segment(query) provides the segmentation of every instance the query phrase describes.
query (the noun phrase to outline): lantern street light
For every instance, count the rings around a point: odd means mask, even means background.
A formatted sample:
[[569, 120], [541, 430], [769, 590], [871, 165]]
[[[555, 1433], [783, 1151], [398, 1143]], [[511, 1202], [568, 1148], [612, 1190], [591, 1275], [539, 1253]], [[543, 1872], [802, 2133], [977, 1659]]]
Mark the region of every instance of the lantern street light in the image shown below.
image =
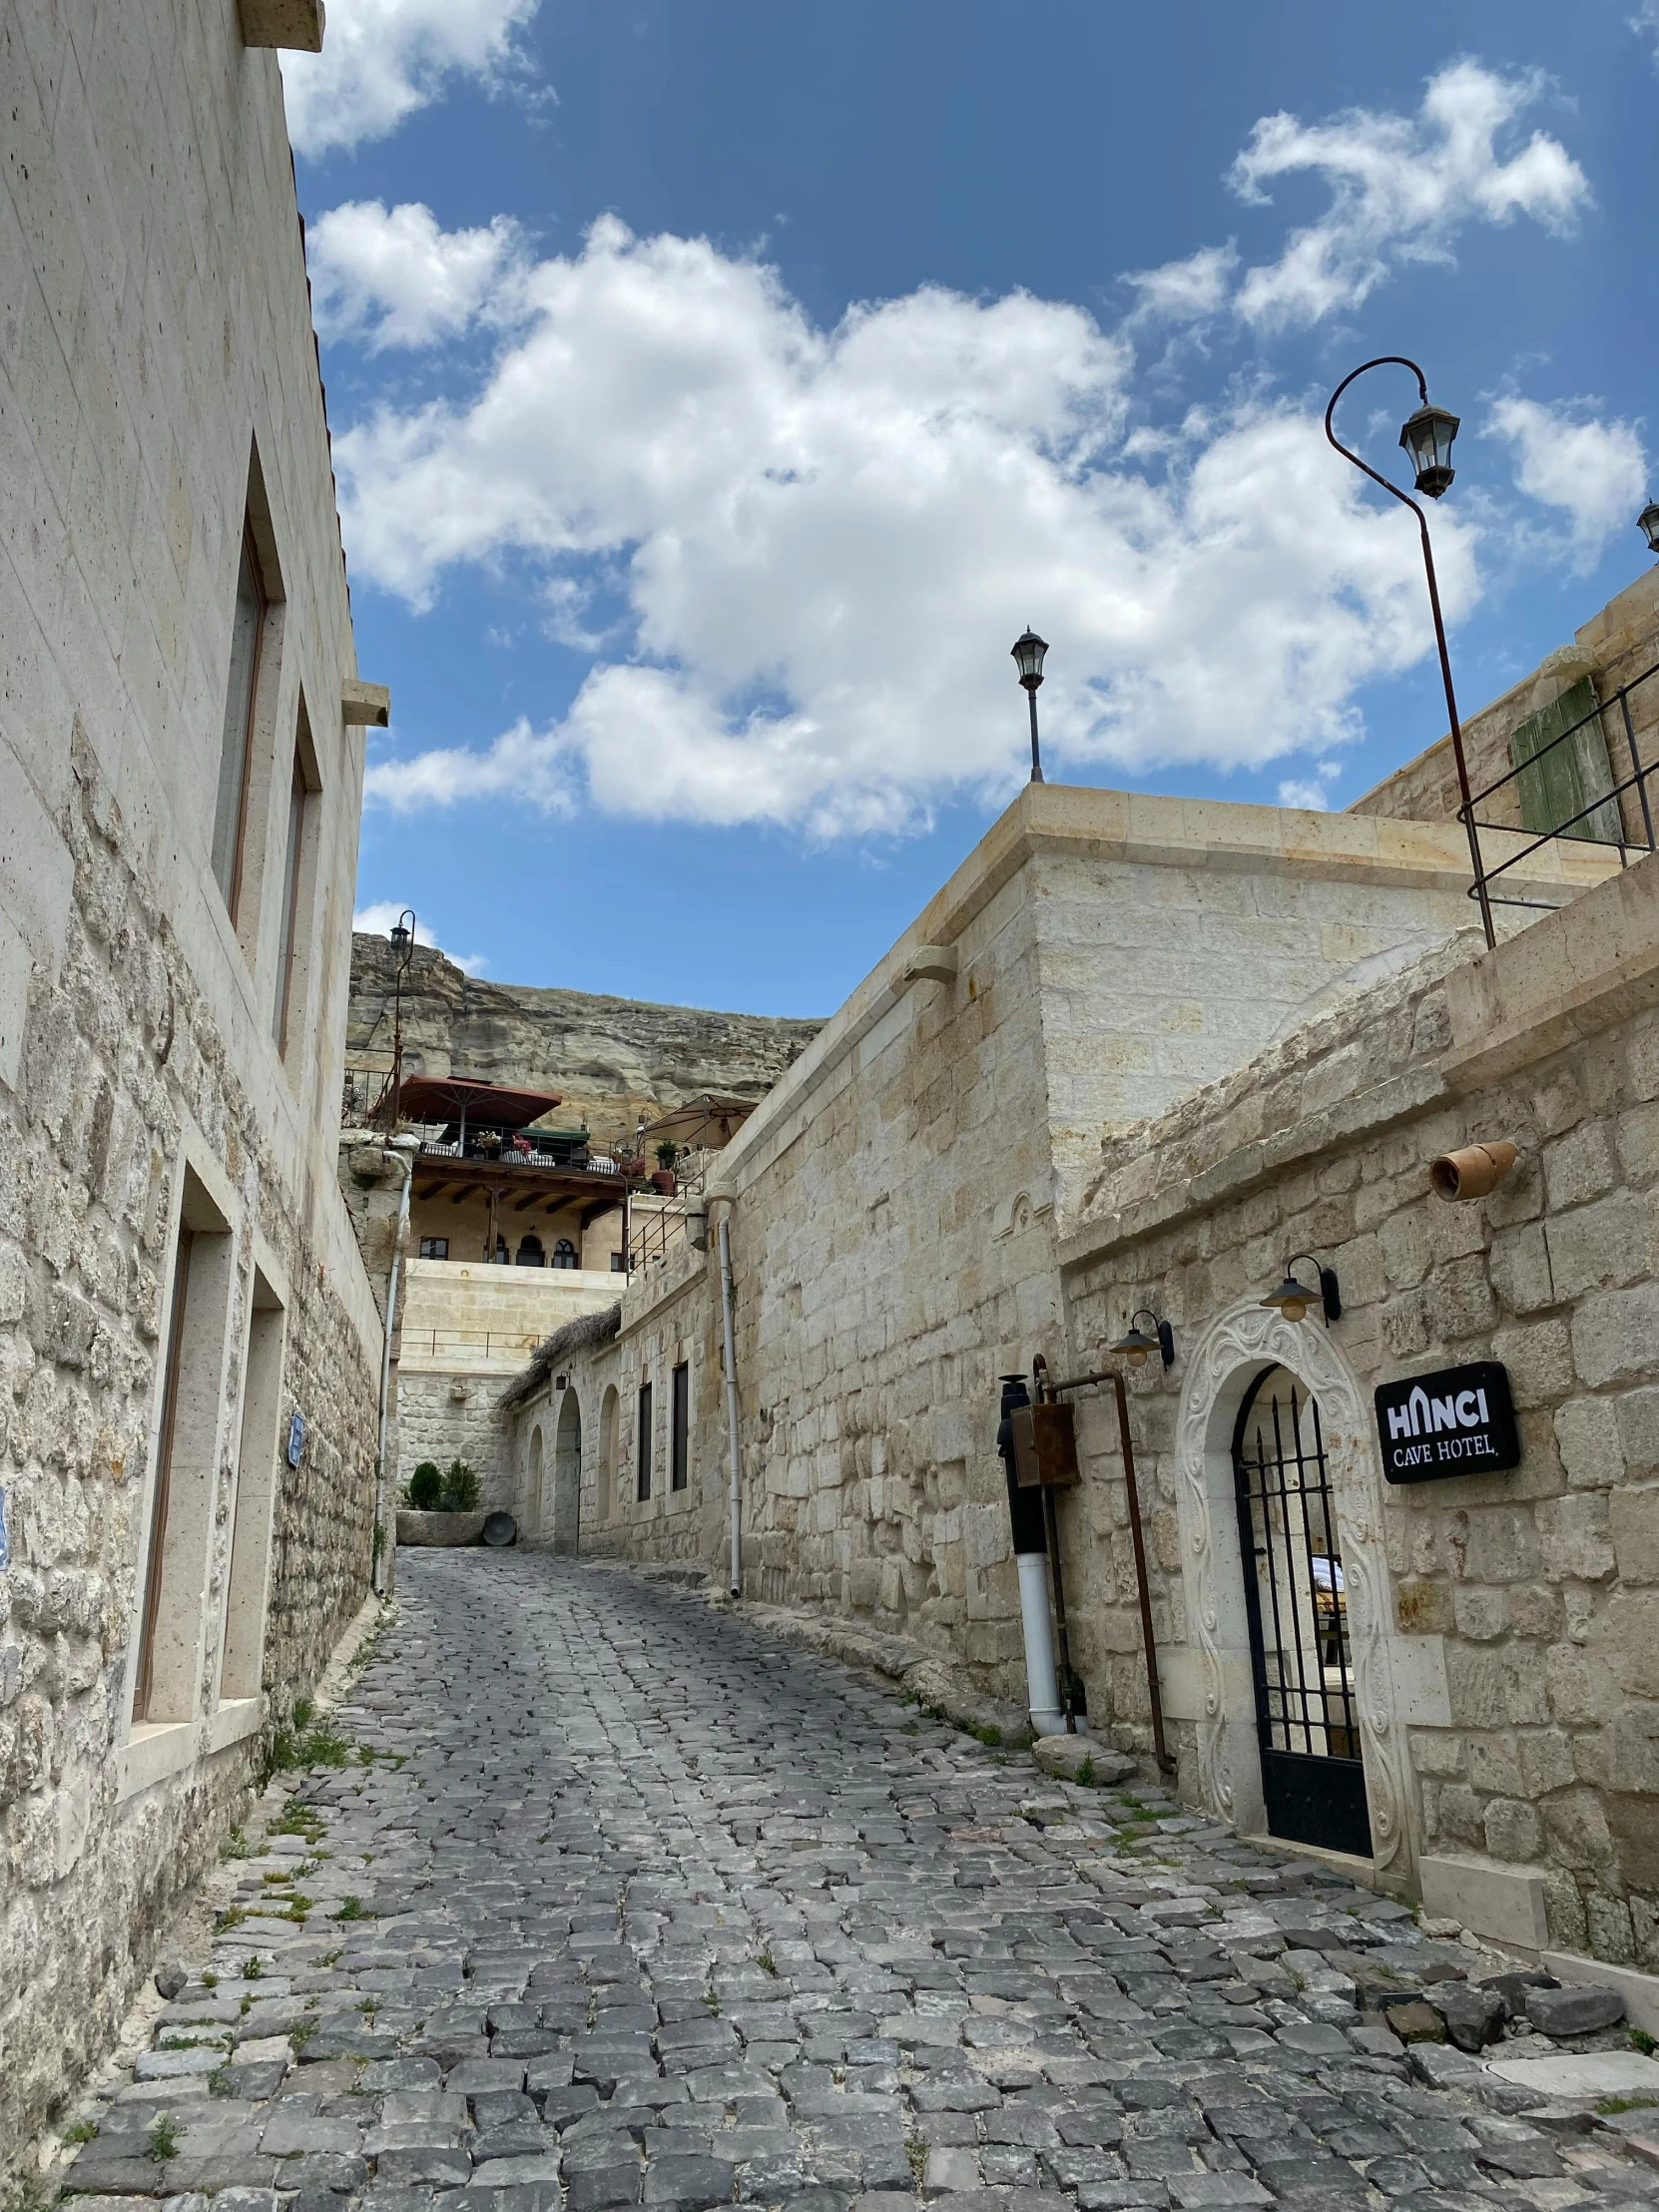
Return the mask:
[[[1320, 1267], [1311, 1253], [1294, 1254], [1287, 1263], [1285, 1281], [1261, 1301], [1262, 1306], [1278, 1311], [1289, 1323], [1300, 1323], [1316, 1305], [1321, 1307], [1328, 1327], [1341, 1318], [1342, 1308], [1338, 1278], [1334, 1269]], [[1295, 1265], [1305, 1259], [1315, 1270], [1319, 1286], [1313, 1289], [1295, 1277]]]
[[1461, 803], [1459, 814], [1465, 825], [1474, 876], [1474, 887], [1487, 947], [1496, 944], [1472, 808], [1472, 801], [1427, 524], [1421, 505], [1337, 439], [1332, 423], [1337, 403], [1350, 384], [1371, 369], [1383, 365], [1403, 365], [1416, 377], [1421, 403], [1400, 429], [1399, 443], [1412, 460], [1415, 490], [1436, 501], [1450, 487], [1454, 474], [1449, 455], [1460, 419], [1429, 402], [1425, 378], [1418, 364], [1403, 356], [1382, 356], [1365, 363], [1345, 377], [1331, 397], [1325, 415], [1326, 434], [1333, 447], [1416, 515], [1441, 672]]
[[1031, 758], [1030, 783], [1044, 782], [1040, 761], [1036, 693], [1043, 681], [1043, 664], [1048, 646], [1029, 626], [1011, 649], [1011, 657], [1015, 658], [1021, 686], [1026, 689], [1029, 703]]
[[391, 1080], [386, 1096], [388, 1109], [387, 1134], [395, 1133], [399, 1108], [402, 1059], [400, 1016], [401, 983], [413, 957], [416, 917], [413, 909], [402, 909], [389, 932], [394, 959], [393, 981], [394, 987], [393, 1060]]
[[[1151, 1354], [1158, 1353], [1166, 1369], [1173, 1365], [1175, 1354], [1171, 1323], [1160, 1319], [1149, 1309], [1142, 1309], [1130, 1318], [1124, 1335], [1108, 1347], [1108, 1354], [1123, 1356], [1131, 1367], [1140, 1368], [1146, 1365]], [[1143, 1315], [1153, 1323], [1153, 1333], [1149, 1335], [1139, 1329], [1138, 1324]]]
[[1650, 501], [1638, 518], [1638, 526], [1642, 531], [1650, 552], [1659, 555], [1659, 502]]

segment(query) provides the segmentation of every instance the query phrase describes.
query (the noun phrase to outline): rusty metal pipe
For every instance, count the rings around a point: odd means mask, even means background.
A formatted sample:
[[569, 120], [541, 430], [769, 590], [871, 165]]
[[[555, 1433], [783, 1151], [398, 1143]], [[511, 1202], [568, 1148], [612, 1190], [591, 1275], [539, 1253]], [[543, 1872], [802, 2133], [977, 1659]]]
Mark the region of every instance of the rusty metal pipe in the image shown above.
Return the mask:
[[1150, 1592], [1126, 1391], [1121, 1372], [1114, 1369], [1045, 1383], [1052, 1396], [1111, 1381], [1115, 1390], [1138, 1591], [1155, 1754], [1161, 1773], [1174, 1773], [1176, 1763], [1167, 1748]]
[[1111, 1379], [1114, 1383], [1137, 1580], [1155, 1754], [1161, 1772], [1173, 1773], [1176, 1764], [1167, 1749], [1150, 1593], [1125, 1385], [1121, 1374], [1114, 1371]]

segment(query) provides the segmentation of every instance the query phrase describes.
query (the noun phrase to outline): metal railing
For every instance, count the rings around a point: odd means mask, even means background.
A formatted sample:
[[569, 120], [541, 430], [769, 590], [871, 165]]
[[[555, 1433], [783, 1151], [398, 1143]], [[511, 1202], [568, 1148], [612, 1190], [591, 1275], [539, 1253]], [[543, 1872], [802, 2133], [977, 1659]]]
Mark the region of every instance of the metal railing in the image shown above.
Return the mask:
[[405, 1359], [411, 1354], [436, 1359], [449, 1354], [476, 1352], [486, 1358], [501, 1357], [523, 1358], [535, 1350], [545, 1333], [517, 1331], [501, 1332], [473, 1332], [424, 1329], [412, 1332], [405, 1327], [401, 1339], [401, 1354]]
[[[1657, 850], [1649, 783], [1659, 763], [1642, 761], [1630, 704], [1633, 693], [1659, 673], [1657, 662], [1596, 704], [1532, 755], [1477, 792], [1457, 812], [1457, 819], [1470, 827], [1477, 873], [1468, 895], [1478, 902], [1484, 893], [1487, 902], [1550, 909], [1551, 901], [1492, 892], [1491, 884], [1547, 843], [1566, 836], [1617, 847], [1621, 867], [1629, 864], [1630, 856]], [[1616, 708], [1631, 771], [1563, 820], [1530, 834], [1529, 840], [1492, 866], [1486, 866], [1478, 834], [1483, 830], [1516, 835], [1516, 824], [1482, 819], [1477, 810], [1510, 787], [1516, 786], [1516, 812], [1522, 813], [1523, 779], [1533, 778], [1531, 789], [1542, 791], [1546, 781], [1539, 763], [1595, 723], [1605, 744], [1608, 718]], [[1614, 808], [1618, 833], [1606, 837], [1589, 830], [1592, 818], [1609, 805]], [[1634, 792], [1640, 820], [1640, 835], [1631, 834], [1623, 800]]]
[[420, 1146], [421, 1160], [461, 1160], [482, 1162], [492, 1167], [556, 1169], [615, 1176], [620, 1172], [613, 1157], [574, 1144], [568, 1139], [553, 1141], [541, 1132], [525, 1131], [522, 1145], [509, 1134], [492, 1143], [486, 1135], [468, 1133], [464, 1141], [423, 1140]]
[[687, 1202], [701, 1196], [714, 1154], [699, 1146], [681, 1151], [673, 1164], [676, 1186], [673, 1194], [662, 1194], [659, 1204], [642, 1211], [637, 1200], [650, 1200], [651, 1193], [639, 1193], [631, 1216], [628, 1246], [628, 1274], [651, 1266], [664, 1267], [672, 1253], [685, 1243], [687, 1231]]

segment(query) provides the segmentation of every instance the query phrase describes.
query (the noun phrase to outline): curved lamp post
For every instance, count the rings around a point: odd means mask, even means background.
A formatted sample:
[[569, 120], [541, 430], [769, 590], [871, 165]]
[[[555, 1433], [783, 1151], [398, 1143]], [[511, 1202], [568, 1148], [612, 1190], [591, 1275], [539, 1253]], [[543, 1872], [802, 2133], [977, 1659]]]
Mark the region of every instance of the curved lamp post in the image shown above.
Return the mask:
[[1496, 943], [1472, 811], [1472, 802], [1427, 523], [1421, 506], [1347, 446], [1334, 434], [1333, 419], [1337, 403], [1350, 385], [1369, 370], [1382, 365], [1402, 365], [1417, 378], [1420, 404], [1401, 427], [1399, 442], [1412, 459], [1415, 490], [1436, 501], [1450, 486], [1454, 473], [1449, 456], [1460, 419], [1428, 401], [1426, 382], [1421, 367], [1405, 356], [1380, 356], [1361, 365], [1342, 380], [1332, 396], [1324, 416], [1327, 440], [1355, 466], [1416, 514], [1449, 722], [1450, 734], [1474, 877], [1474, 886], [1487, 947]]
[[1029, 706], [1031, 755], [1032, 763], [1029, 781], [1036, 784], [1044, 781], [1040, 761], [1036, 693], [1043, 681], [1043, 664], [1048, 646], [1029, 626], [1010, 650], [1019, 670], [1019, 683], [1027, 691]]
[[412, 959], [415, 942], [416, 917], [413, 909], [403, 909], [389, 932], [394, 959], [394, 998], [393, 1065], [388, 1097], [387, 1135], [395, 1133], [399, 1109], [402, 1061], [400, 1017], [401, 983]]

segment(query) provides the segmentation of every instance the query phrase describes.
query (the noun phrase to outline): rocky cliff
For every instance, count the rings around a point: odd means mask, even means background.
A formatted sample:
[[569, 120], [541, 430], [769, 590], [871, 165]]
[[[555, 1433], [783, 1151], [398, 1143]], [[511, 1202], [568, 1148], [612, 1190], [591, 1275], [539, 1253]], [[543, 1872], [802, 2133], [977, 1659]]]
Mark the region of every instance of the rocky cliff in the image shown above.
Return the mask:
[[[586, 1122], [599, 1138], [618, 1135], [699, 1093], [713, 1091], [759, 1099], [817, 1032], [822, 1023], [654, 1004], [563, 989], [503, 984], [469, 977], [436, 950], [417, 948], [402, 983], [404, 1072], [469, 1076], [558, 1091], [564, 1101], [552, 1119], [562, 1127]], [[386, 939], [358, 933], [353, 937], [346, 1061], [357, 1070], [386, 1069], [391, 1055], [393, 959]]]

